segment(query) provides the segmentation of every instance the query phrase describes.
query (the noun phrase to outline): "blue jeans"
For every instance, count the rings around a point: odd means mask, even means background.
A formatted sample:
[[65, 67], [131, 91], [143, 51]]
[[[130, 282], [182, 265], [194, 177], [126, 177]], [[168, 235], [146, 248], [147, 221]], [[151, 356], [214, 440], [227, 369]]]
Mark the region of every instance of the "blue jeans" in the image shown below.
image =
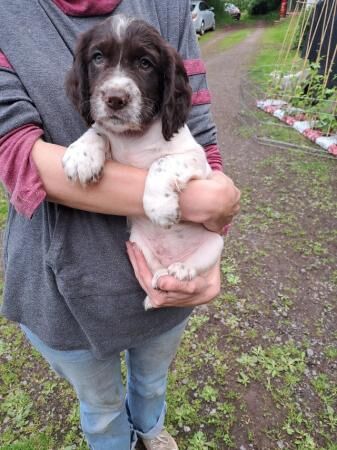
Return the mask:
[[120, 354], [116, 353], [106, 360], [97, 360], [90, 350], [61, 351], [52, 349], [45, 344], [25, 326], [21, 326], [27, 337], [35, 348], [39, 351], [57, 373], [70, 382], [76, 393], [80, 403], [81, 426], [91, 449], [96, 450], [129, 450], [134, 448], [138, 436], [151, 439], [159, 434], [163, 427], [166, 405], [165, 401], [168, 369], [175, 355], [187, 322], [184, 321], [173, 329], [159, 336], [149, 339], [141, 345], [127, 350], [126, 355], [126, 360], [128, 372], [127, 379], [127, 395], [122, 382]]

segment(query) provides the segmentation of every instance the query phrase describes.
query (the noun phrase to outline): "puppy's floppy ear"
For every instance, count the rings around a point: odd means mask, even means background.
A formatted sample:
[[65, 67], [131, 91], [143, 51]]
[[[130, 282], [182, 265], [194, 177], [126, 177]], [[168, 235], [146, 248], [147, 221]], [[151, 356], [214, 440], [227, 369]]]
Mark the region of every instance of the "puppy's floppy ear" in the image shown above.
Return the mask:
[[164, 138], [168, 141], [186, 122], [191, 104], [191, 99], [192, 93], [191, 89], [183, 62], [179, 54], [172, 48], [166, 45], [164, 49], [162, 57], [163, 71], [163, 85], [162, 118], [162, 131]]
[[91, 30], [90, 30], [81, 36], [74, 53], [74, 59], [72, 67], [68, 73], [66, 79], [65, 88], [66, 86], [66, 92], [76, 108], [89, 126], [93, 122], [90, 111], [90, 89], [88, 75], [88, 47], [91, 40], [92, 34]]

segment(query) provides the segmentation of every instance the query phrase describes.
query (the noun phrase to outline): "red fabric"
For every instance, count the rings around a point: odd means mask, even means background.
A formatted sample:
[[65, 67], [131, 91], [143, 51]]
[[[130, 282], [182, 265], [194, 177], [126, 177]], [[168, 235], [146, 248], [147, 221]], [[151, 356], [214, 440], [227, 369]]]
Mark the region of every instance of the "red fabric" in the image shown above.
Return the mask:
[[297, 121], [292, 117], [290, 116], [284, 116], [281, 120], [287, 124], [291, 126]]
[[110, 13], [117, 7], [121, 0], [57, 0], [53, 0], [56, 5], [67, 15], [74, 16], [93, 16], [102, 15]]
[[218, 145], [213, 144], [213, 145], [206, 146], [204, 149], [206, 154], [207, 160], [212, 170], [218, 170], [222, 171], [222, 158], [219, 150], [217, 146]]
[[323, 135], [323, 134], [321, 131], [312, 129], [306, 129], [305, 131], [304, 129], [303, 135], [307, 137], [309, 139], [314, 142], [316, 142], [317, 139]]
[[328, 152], [335, 156], [337, 156], [337, 145], [335, 144], [331, 145], [328, 149]]
[[192, 105], [196, 105], [209, 104], [211, 103], [211, 97], [210, 93], [208, 89], [204, 89], [193, 93], [192, 96]]
[[279, 106], [267, 106], [264, 108], [265, 112], [272, 114], [279, 109]]
[[190, 60], [184, 60], [184, 65], [188, 76], [196, 75], [200, 74], [204, 74], [206, 73], [206, 69], [205, 65], [203, 61], [199, 59], [194, 59]]
[[0, 51], [0, 67], [10, 69], [12, 69], [12, 67], [5, 55]]
[[45, 192], [37, 170], [31, 158], [31, 151], [36, 140], [44, 133], [37, 125], [29, 124], [16, 129], [0, 138], [0, 180], [4, 185], [10, 194], [10, 201], [18, 212], [30, 218], [36, 209], [46, 197], [46, 192]]

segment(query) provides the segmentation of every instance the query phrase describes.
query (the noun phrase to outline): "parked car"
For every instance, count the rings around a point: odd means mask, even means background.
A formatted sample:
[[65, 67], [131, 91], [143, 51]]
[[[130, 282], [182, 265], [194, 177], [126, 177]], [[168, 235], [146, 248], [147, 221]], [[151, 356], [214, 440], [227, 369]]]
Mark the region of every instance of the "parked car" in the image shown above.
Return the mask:
[[235, 5], [231, 3], [225, 3], [224, 6], [224, 11], [228, 13], [230, 15], [236, 20], [240, 20], [241, 14], [241, 12], [239, 8]]
[[216, 26], [215, 21], [214, 7], [209, 7], [205, 1], [191, 1], [190, 5], [190, 9], [192, 16], [192, 18], [196, 32], [202, 35], [208, 30], [215, 30]]

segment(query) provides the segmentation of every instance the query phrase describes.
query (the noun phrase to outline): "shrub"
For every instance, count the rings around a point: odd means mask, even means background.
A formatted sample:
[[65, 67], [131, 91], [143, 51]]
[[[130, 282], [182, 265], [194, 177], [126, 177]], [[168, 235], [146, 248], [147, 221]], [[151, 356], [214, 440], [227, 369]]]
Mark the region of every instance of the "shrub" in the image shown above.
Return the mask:
[[232, 3], [239, 7], [240, 10], [243, 11], [247, 10], [251, 15], [256, 15], [265, 14], [271, 11], [278, 9], [280, 6], [281, 0], [208, 0], [209, 6], [213, 6], [215, 13], [217, 17], [222, 17], [224, 13], [224, 3]]
[[281, 0], [250, 0], [248, 3], [248, 10], [251, 15], [259, 15], [266, 14], [271, 11], [278, 9], [280, 6]]

